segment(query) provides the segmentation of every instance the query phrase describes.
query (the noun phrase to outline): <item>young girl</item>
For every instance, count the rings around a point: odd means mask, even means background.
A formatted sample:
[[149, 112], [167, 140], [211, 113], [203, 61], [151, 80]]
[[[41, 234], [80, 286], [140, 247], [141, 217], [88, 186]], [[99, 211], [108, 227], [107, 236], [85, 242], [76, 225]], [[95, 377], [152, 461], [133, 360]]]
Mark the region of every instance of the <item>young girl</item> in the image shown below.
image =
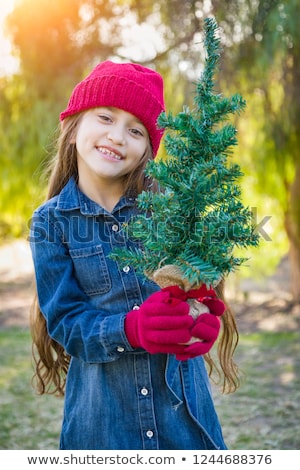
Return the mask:
[[[58, 143], [58, 150], [51, 176], [47, 201], [33, 213], [30, 239], [36, 279], [37, 297], [32, 318], [32, 331], [35, 354], [37, 388], [40, 393], [66, 394], [60, 444], [62, 449], [226, 449], [217, 415], [214, 408], [204, 357], [209, 365], [209, 375], [216, 366], [208, 353], [217, 338], [224, 305], [211, 290], [202, 289], [187, 294], [179, 289], [161, 289], [152, 281], [139, 278], [130, 266], [121, 266], [108, 256], [114, 248], [134, 246], [126, 234], [126, 224], [137, 211], [136, 196], [144, 189], [157, 190], [154, 182], [145, 177], [144, 169], [148, 160], [156, 156], [163, 132], [156, 125], [158, 115], [164, 110], [163, 83], [161, 76], [154, 71], [136, 64], [118, 64], [107, 61], [97, 65], [91, 73], [73, 89], [67, 108], [61, 115], [61, 132]], [[228, 309], [222, 316], [223, 324], [222, 339], [219, 344], [219, 359], [225, 377], [223, 385], [232, 391], [239, 385], [232, 357], [237, 341], [237, 333], [233, 316]], [[211, 309], [195, 321], [189, 314], [188, 297], [200, 297]], [[199, 341], [190, 344], [193, 336]]]

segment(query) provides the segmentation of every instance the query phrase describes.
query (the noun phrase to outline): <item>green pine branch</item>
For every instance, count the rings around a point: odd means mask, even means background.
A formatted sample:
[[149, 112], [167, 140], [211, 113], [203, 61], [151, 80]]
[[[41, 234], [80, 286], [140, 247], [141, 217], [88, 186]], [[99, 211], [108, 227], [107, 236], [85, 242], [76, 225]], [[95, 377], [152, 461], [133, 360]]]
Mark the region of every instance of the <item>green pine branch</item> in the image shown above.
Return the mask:
[[125, 264], [131, 264], [141, 274], [149, 276], [158, 268], [168, 264], [174, 264], [180, 267], [184, 277], [192, 284], [198, 285], [202, 282], [208, 285], [214, 284], [241, 265], [247, 258], [234, 257], [234, 249], [258, 245], [258, 236], [253, 225], [251, 211], [242, 204], [240, 187], [238, 181], [242, 174], [238, 164], [228, 162], [233, 146], [237, 145], [237, 129], [228, 121], [231, 115], [242, 112], [246, 103], [239, 94], [227, 98], [215, 92], [214, 76], [220, 59], [220, 41], [217, 35], [218, 26], [214, 18], [207, 18], [204, 23], [206, 59], [203, 73], [196, 85], [193, 111], [186, 107], [174, 117], [171, 113], [163, 113], [159, 116], [158, 123], [166, 132], [164, 143], [168, 156], [168, 160], [150, 161], [146, 168], [146, 174], [158, 181], [160, 187], [163, 191], [159, 193], [144, 191], [138, 197], [137, 201], [140, 214], [134, 217], [128, 227], [129, 236], [138, 241], [143, 248], [137, 249], [117, 249], [112, 256]]

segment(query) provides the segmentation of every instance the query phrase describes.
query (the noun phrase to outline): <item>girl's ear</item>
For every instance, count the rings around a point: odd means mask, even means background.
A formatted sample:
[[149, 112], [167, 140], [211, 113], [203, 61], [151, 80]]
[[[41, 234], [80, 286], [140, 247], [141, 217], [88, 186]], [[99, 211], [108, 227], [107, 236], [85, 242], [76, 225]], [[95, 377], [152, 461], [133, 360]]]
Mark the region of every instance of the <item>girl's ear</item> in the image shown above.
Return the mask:
[[72, 133], [71, 137], [70, 135], [70, 139], [69, 143], [71, 144], [75, 144], [76, 142], [76, 137], [75, 133]]

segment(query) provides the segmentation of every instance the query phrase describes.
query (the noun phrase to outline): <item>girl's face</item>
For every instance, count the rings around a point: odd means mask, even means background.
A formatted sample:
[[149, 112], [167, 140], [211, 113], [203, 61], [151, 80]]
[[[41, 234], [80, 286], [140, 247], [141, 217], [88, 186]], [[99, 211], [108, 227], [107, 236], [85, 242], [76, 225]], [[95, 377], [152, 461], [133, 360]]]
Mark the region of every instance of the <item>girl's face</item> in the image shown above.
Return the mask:
[[101, 183], [110, 184], [119, 183], [124, 180], [124, 176], [136, 168], [140, 162], [145, 151], [149, 143], [149, 138], [148, 133], [144, 125], [133, 115], [118, 108], [108, 107], [99, 107], [84, 112], [79, 123], [74, 141], [77, 149], [78, 173], [81, 184], [88, 185], [94, 182], [101, 186]]

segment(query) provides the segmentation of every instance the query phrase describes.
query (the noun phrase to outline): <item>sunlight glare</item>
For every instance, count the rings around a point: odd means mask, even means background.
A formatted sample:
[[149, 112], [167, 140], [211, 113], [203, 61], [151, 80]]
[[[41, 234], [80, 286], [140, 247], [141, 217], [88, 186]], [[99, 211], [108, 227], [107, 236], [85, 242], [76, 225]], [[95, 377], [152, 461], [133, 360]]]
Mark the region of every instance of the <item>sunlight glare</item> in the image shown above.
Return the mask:
[[11, 44], [9, 40], [5, 34], [4, 27], [4, 21], [8, 14], [12, 11], [14, 6], [15, 0], [5, 0], [0, 7], [0, 68], [0, 76], [10, 75], [16, 72], [18, 68], [18, 60], [11, 55]]

